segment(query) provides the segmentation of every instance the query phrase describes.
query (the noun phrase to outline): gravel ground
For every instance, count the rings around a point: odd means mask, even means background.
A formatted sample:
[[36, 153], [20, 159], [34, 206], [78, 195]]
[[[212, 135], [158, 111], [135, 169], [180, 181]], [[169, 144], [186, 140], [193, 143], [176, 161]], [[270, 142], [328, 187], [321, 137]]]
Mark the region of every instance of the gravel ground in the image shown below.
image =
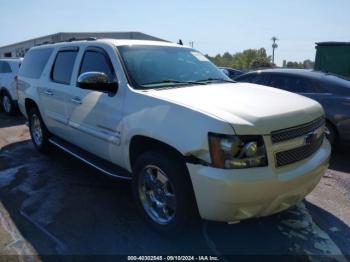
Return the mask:
[[24, 119], [20, 117], [7, 117], [0, 113], [0, 254], [33, 254], [26, 259], [37, 260], [36, 254], [45, 261], [48, 255], [149, 255], [186, 255], [190, 254], [219, 256], [230, 261], [233, 255], [297, 255], [296, 260], [326, 260], [347, 261], [350, 251], [350, 148], [344, 148], [342, 153], [333, 154], [330, 168], [317, 187], [302, 203], [291, 209], [273, 216], [245, 221], [233, 225], [205, 221], [199, 222], [196, 228], [192, 228], [184, 238], [167, 239], [158, 235], [142, 222], [133, 204], [130, 184], [108, 178], [73, 158], [56, 149], [49, 155], [42, 155], [35, 150], [29, 139], [28, 129], [24, 124]]

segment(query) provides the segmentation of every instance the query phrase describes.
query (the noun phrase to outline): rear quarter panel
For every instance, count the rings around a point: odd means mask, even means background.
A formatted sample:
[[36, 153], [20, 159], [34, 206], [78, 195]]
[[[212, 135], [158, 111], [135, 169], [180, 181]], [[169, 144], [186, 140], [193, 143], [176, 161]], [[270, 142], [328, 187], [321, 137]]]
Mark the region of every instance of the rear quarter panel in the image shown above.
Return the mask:
[[348, 98], [343, 96], [333, 95], [327, 97], [322, 100], [322, 104], [325, 110], [327, 119], [336, 127], [340, 137], [340, 139], [349, 140], [350, 142], [350, 97]]

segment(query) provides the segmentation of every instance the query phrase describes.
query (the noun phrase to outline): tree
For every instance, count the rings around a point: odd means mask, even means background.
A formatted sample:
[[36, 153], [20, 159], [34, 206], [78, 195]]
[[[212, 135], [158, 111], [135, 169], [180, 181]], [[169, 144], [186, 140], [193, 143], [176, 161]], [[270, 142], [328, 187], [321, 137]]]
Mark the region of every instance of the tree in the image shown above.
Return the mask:
[[232, 54], [226, 52], [222, 55], [217, 55], [214, 57], [207, 56], [212, 62], [219, 66], [225, 66], [245, 70], [255, 69], [260, 68], [271, 67], [271, 62], [270, 64], [271, 57], [267, 56], [266, 51], [263, 47], [259, 49], [248, 49], [238, 53]]
[[284, 67], [289, 68], [307, 69], [313, 69], [314, 65], [314, 62], [308, 59], [302, 62], [298, 62], [286, 61], [286, 64], [285, 62]]

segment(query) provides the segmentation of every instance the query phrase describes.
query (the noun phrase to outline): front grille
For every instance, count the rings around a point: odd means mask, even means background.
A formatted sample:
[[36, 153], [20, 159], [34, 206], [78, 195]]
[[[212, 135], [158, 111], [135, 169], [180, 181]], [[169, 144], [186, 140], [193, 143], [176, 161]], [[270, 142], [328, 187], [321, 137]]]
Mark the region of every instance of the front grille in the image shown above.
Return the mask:
[[325, 119], [326, 118], [322, 117], [306, 124], [286, 129], [280, 130], [275, 131], [271, 133], [271, 137], [272, 143], [277, 143], [281, 142], [295, 138], [300, 137], [309, 133], [324, 125], [325, 125]]
[[275, 154], [276, 164], [277, 167], [279, 167], [291, 164], [302, 160], [309, 157], [315, 153], [321, 146], [323, 142], [324, 137], [323, 133], [321, 136], [309, 144], [305, 145], [285, 151], [279, 152]]

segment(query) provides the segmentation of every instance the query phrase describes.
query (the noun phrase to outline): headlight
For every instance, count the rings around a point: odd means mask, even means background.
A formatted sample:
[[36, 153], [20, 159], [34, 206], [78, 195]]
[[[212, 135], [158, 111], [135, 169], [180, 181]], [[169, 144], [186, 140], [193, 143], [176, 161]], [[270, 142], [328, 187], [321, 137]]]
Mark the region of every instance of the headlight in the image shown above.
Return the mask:
[[267, 157], [264, 142], [262, 136], [234, 136], [224, 135], [209, 133], [209, 145], [211, 158], [213, 166], [218, 168], [233, 169], [267, 166]]

